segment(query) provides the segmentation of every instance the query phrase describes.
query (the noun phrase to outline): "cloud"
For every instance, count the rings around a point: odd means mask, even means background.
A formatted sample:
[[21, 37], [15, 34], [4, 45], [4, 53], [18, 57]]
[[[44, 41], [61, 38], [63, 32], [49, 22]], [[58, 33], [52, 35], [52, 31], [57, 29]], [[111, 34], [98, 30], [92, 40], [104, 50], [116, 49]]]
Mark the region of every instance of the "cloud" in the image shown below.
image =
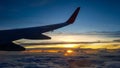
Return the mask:
[[114, 40], [112, 41], [114, 42], [120, 42], [120, 39], [116, 39]]
[[109, 37], [120, 37], [120, 31], [91, 31], [93, 32], [88, 32], [82, 33], [80, 34], [87, 35], [96, 35]]
[[51, 56], [47, 55], [40, 55], [36, 54], [35, 56], [35, 54], [31, 54], [31, 55], [26, 53], [24, 54], [19, 52], [19, 53], [12, 52], [15, 54], [5, 55], [7, 54], [2, 55], [3, 59], [7, 61], [1, 61], [0, 64], [0, 68], [49, 68], [47, 67], [56, 68], [65, 68], [63, 67], [67, 68], [65, 66], [68, 64], [64, 62], [66, 61], [60, 60], [58, 59], [63, 59], [61, 57], [57, 56], [54, 55], [53, 57], [50, 55]]

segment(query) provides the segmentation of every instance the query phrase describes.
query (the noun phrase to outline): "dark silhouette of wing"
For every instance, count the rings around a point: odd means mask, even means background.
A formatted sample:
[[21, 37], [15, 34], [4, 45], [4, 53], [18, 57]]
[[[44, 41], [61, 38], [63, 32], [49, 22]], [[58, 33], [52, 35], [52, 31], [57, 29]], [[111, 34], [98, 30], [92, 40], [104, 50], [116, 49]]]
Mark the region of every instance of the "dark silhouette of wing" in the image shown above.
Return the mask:
[[11, 42], [8, 43], [0, 44], [0, 50], [3, 51], [24, 51], [25, 49], [25, 48], [19, 45], [17, 45]]
[[75, 20], [77, 16], [80, 9], [80, 7], [78, 7], [74, 12], [72, 15], [66, 22], [62, 23], [49, 25], [43, 26], [33, 27], [25, 28], [17, 29], [3, 30], [0, 31], [0, 50], [9, 51], [20, 51], [25, 50], [25, 48], [21, 46], [13, 44], [12, 41], [23, 38], [30, 39], [51, 39], [51, 38], [47, 36], [42, 34], [42, 33], [55, 30], [56, 29], [66, 26], [73, 23]]

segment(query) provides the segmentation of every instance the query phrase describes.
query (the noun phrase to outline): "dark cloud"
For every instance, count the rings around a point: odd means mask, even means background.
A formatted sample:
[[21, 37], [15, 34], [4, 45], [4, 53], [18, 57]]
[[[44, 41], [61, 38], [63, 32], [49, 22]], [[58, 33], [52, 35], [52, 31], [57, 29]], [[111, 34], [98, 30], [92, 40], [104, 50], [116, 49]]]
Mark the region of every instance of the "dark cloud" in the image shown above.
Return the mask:
[[120, 37], [120, 31], [95, 31], [93, 32], [89, 32], [83, 33], [81, 34], [90, 35], [97, 35], [109, 37]]

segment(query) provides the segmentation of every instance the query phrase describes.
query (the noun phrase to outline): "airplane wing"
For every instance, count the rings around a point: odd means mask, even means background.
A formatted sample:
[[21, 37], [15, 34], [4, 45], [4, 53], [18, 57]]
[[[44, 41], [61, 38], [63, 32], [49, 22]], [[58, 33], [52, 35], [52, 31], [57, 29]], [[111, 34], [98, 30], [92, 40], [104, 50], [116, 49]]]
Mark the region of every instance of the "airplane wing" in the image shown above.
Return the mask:
[[[42, 33], [55, 30], [56, 29], [69, 25], [73, 23], [74, 23], [75, 20], [79, 12], [80, 8], [79, 6], [74, 12], [70, 18], [65, 22], [63, 23], [55, 24], [43, 26], [34, 27], [26, 28], [17, 29], [5, 30], [1, 30], [0, 33], [0, 50], [11, 51], [21, 51], [25, 50], [25, 48], [19, 45], [18, 44], [16, 48], [16, 45], [12, 43], [12, 41], [23, 38], [30, 39], [51, 39], [51, 38], [47, 36], [42, 34]], [[13, 45], [15, 46], [12, 46]]]
[[78, 7], [67, 21], [63, 23], [55, 24], [43, 26], [33, 27], [27, 28], [17, 29], [7, 30], [11, 32], [14, 31], [12, 32], [17, 32], [15, 31], [22, 33], [20, 32], [24, 33], [28, 33], [26, 32], [30, 33], [28, 32], [33, 33], [37, 33], [38, 31], [39, 34], [42, 33], [55, 30], [56, 29], [63, 27], [68, 25], [73, 24], [79, 12], [80, 8], [81, 7]]

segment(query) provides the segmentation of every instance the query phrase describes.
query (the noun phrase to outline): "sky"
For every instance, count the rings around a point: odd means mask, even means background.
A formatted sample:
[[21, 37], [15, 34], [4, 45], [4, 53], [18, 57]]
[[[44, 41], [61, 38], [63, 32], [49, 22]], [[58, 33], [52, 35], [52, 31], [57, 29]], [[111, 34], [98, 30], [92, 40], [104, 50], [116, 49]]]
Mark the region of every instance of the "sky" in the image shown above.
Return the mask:
[[21, 28], [31, 27], [40, 26], [51, 24], [61, 23], [66, 21], [71, 15], [77, 7], [81, 7], [80, 13], [79, 14], [74, 24], [71, 25], [57, 30], [58, 32], [79, 33], [83, 32], [100, 31], [120, 31], [120, 1], [118, 0], [0, 0], [0, 30], [8, 29]]

